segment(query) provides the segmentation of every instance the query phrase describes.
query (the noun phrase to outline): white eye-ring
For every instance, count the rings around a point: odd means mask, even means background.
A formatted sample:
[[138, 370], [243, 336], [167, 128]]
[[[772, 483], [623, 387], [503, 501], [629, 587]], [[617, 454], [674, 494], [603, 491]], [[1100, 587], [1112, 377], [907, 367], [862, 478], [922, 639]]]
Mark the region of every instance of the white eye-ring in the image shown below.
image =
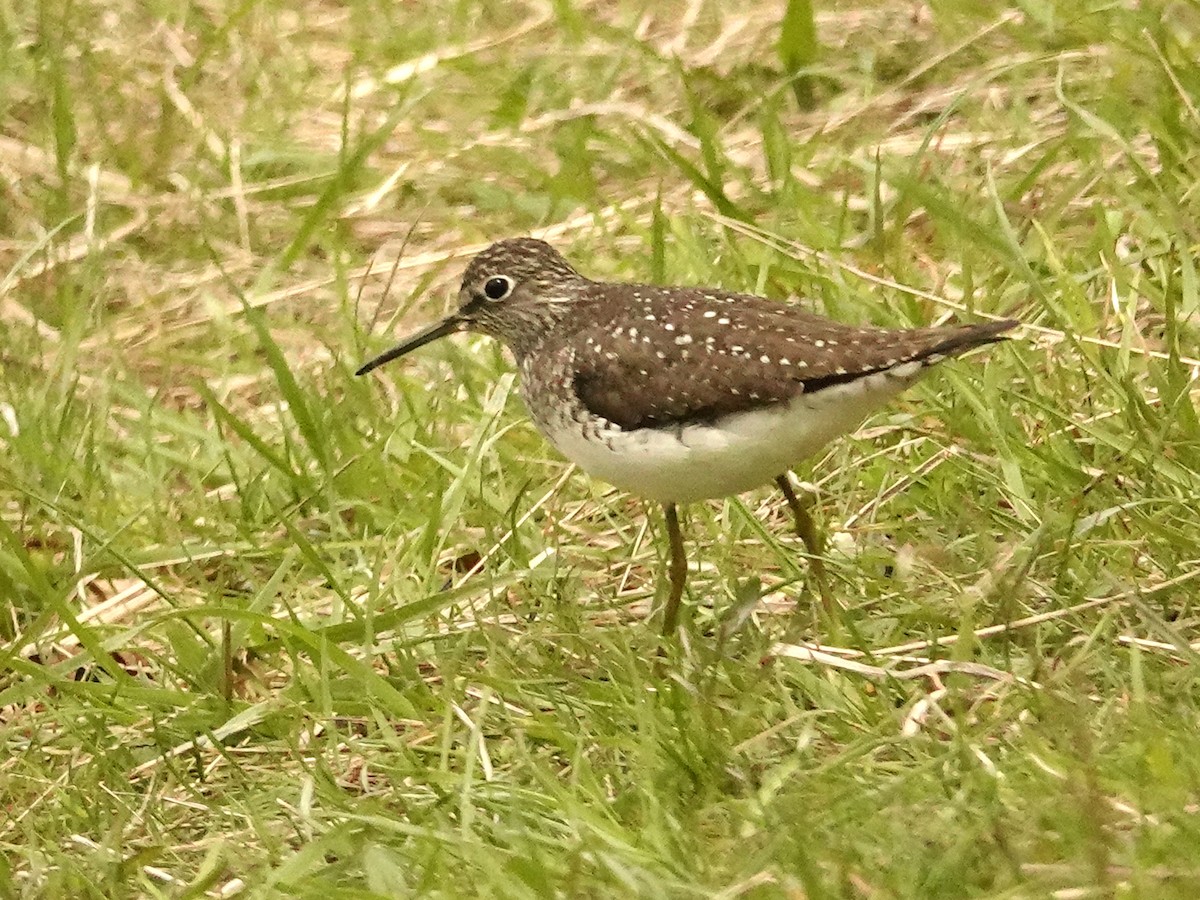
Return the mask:
[[484, 284], [483, 289], [483, 293], [486, 298], [492, 301], [498, 301], [503, 299], [509, 295], [513, 290], [514, 284], [513, 280], [506, 276], [492, 276]]

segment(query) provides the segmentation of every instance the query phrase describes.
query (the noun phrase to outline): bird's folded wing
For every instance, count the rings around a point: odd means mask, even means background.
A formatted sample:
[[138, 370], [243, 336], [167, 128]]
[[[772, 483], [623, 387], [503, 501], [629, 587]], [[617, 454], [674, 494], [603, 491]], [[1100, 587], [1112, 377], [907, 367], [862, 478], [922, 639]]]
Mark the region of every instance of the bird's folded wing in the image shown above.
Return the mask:
[[625, 430], [713, 421], [727, 415], [779, 403], [892, 369], [915, 372], [911, 362], [929, 363], [996, 340], [1017, 323], [1009, 321], [926, 329], [894, 330], [848, 326], [758, 297], [709, 291], [659, 292], [644, 287], [633, 317], [628, 310], [581, 328], [575, 335], [574, 392], [587, 409]]

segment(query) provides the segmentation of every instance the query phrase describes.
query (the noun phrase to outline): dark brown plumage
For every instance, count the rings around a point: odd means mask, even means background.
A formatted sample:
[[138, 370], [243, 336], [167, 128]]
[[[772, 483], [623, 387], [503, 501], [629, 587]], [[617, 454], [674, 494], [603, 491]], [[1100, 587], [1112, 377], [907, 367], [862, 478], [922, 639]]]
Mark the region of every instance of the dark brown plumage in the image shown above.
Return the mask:
[[576, 326], [566, 322], [551, 340], [576, 346], [574, 387], [581, 402], [593, 412], [626, 429], [718, 420], [722, 416], [789, 401], [802, 393], [810, 394], [914, 362], [930, 363], [997, 340], [1016, 323], [1007, 321], [950, 327], [900, 330], [848, 326], [760, 297], [717, 290], [664, 288], [643, 285], [592, 283], [581, 292]]

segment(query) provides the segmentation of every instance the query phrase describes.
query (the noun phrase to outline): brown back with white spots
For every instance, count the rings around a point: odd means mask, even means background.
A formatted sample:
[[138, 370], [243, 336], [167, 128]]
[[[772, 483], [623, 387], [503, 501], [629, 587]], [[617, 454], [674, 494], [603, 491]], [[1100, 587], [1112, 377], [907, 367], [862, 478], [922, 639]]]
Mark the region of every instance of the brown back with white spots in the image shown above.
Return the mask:
[[556, 328], [544, 350], [568, 341], [575, 349], [574, 391], [585, 408], [626, 430], [715, 420], [730, 414], [768, 406], [913, 362], [931, 363], [999, 339], [1017, 323], [1009, 321], [926, 329], [892, 330], [849, 326], [757, 296], [711, 290], [593, 282], [584, 290], [570, 320]]

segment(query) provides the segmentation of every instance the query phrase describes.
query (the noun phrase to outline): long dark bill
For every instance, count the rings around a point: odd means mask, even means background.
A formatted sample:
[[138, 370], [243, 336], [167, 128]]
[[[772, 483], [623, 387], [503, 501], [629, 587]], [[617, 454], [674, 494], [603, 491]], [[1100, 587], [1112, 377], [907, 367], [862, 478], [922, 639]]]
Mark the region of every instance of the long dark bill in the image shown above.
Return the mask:
[[460, 329], [461, 321], [458, 315], [452, 315], [406, 338], [396, 346], [366, 363], [355, 372], [356, 376], [364, 375], [385, 364], [442, 337], [455, 333]]

